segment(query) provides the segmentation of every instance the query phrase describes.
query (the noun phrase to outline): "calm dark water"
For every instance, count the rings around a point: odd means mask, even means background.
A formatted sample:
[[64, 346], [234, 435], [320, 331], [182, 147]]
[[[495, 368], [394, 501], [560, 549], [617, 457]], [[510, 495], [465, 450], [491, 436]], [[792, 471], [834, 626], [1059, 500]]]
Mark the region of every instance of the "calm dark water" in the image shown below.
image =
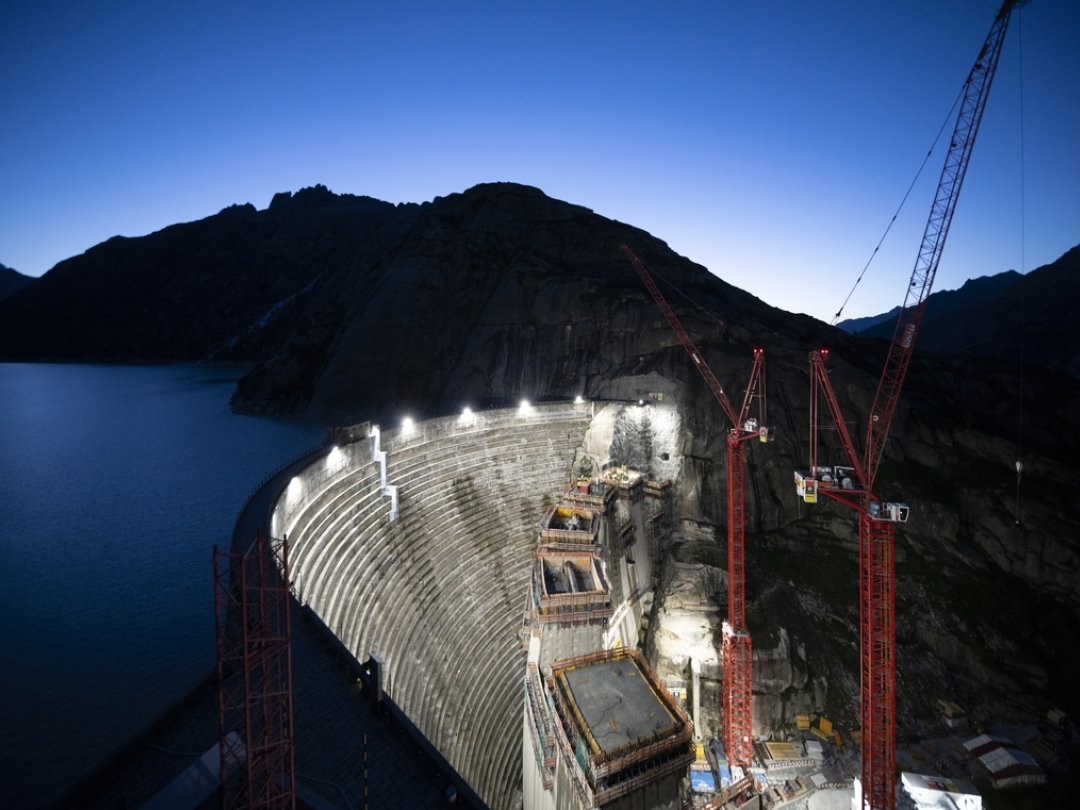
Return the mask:
[[247, 495], [272, 469], [320, 441], [322, 428], [296, 421], [244, 417], [230, 413], [227, 401], [239, 371], [197, 367], [133, 367], [0, 364], [0, 759], [0, 807], [47, 806], [209, 673], [214, 663], [212, 546], [228, 544], [233, 523]]

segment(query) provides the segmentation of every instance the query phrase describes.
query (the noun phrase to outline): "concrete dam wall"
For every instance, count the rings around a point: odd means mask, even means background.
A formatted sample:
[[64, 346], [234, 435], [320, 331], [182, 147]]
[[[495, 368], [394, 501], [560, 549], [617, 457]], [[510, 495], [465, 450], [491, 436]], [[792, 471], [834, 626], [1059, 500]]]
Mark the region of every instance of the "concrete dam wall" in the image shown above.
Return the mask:
[[[377, 445], [385, 453], [385, 482], [366, 430], [357, 430], [358, 440], [333, 449], [297, 473], [272, 509], [271, 532], [289, 538], [292, 581], [298, 597], [312, 608], [359, 660], [374, 652], [383, 659], [384, 686], [390, 696], [488, 805], [497, 809], [519, 803], [522, 763], [522, 678], [526, 662], [520, 635], [535, 553], [539, 517], [570, 480], [575, 449], [580, 446], [594, 412], [591, 403], [536, 406], [528, 411], [509, 409], [432, 420], [378, 434]], [[397, 487], [397, 515], [391, 520], [392, 504], [385, 485]]]

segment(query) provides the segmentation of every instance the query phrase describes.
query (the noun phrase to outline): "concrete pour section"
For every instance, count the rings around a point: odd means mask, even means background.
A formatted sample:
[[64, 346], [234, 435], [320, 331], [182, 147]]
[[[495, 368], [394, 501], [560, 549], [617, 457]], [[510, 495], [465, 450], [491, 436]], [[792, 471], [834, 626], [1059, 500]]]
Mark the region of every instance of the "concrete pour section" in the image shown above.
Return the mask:
[[627, 745], [657, 734], [673, 733], [677, 729], [678, 722], [658, 698], [632, 658], [596, 662], [564, 673], [576, 706], [602, 754], [608, 755]]

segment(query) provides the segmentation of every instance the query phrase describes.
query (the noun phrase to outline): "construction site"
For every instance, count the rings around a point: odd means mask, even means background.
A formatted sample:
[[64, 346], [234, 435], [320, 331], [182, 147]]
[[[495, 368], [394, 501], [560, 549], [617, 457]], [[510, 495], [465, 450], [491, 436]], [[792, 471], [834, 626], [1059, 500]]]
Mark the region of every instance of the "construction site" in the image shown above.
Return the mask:
[[[917, 506], [877, 495], [876, 475], [898, 406], [921, 322], [1015, 2], [1005, 1], [968, 77], [937, 193], [877, 389], [867, 393], [866, 436], [857, 443], [829, 376], [829, 349], [811, 350], [808, 463], [791, 473], [800, 506], [830, 501], [854, 513], [857, 528], [858, 722], [834, 724], [822, 709], [767, 718], [755, 711], [757, 656], [746, 596], [746, 452], [768, 453], [775, 433], [767, 411], [766, 346], [748, 348], [745, 378], [733, 403], [645, 265], [628, 245], [619, 246], [712, 394], [726, 427], [725, 603], [681, 614], [673, 600], [655, 609], [678, 585], [667, 567], [675, 526], [685, 445], [677, 390], [655, 380], [625, 399], [536, 404], [436, 418], [384, 431], [368, 423], [330, 432], [325, 450], [275, 478], [254, 517], [259, 539], [249, 551], [219, 563], [219, 666], [222, 674], [219, 778], [238, 806], [296, 806], [292, 792], [287, 627], [281, 605], [290, 593], [318, 618], [359, 665], [365, 694], [393, 707], [461, 780], [453, 800], [496, 808], [670, 810], [681, 808], [982, 808], [973, 780], [999, 787], [1045, 782], [1046, 775], [1026, 749], [1067, 738], [1068, 718], [974, 718], [949, 699], [921, 737], [901, 747], [897, 739], [895, 534]], [[255, 704], [260, 722], [233, 716]]]
[[[349, 653], [368, 701], [401, 720], [441, 757], [459, 805], [498, 808], [851, 808], [856, 800], [866, 735], [846, 718], [835, 726], [823, 712], [798, 713], [774, 723], [751, 712], [737, 719], [725, 694], [739, 659], [725, 656], [731, 604], [695, 635], [709, 606], [672, 600], [680, 577], [697, 576], [700, 566], [670, 573], [670, 544], [683, 528], [674, 517], [678, 488], [670, 474], [682, 467], [683, 427], [677, 403], [657, 391], [654, 400], [556, 403], [465, 413], [384, 431], [367, 424], [333, 432], [322, 452], [281, 471], [245, 510], [288, 545], [261, 539], [242, 555], [221, 560], [221, 616], [248, 613], [249, 635], [230, 645], [229, 625], [222, 626], [222, 773], [244, 807], [262, 790], [270, 806], [296, 806], [287, 792], [291, 720], [282, 657], [288, 633], [280, 607], [291, 593]], [[1025, 748], [1068, 738], [1070, 723], [1061, 713], [1043, 718], [1033, 738], [1027, 718], [973, 716], [953, 702], [944, 701], [921, 742], [899, 747], [896, 807], [937, 807], [942, 796], [962, 807], [982, 807], [970, 783], [990, 775], [1001, 784], [1037, 784], [1047, 777]], [[649, 454], [653, 474], [611, 458], [635, 450]], [[261, 706], [250, 740], [235, 708]], [[766, 453], [769, 432], [758, 425], [751, 434]], [[247, 673], [245, 684], [225, 677], [229, 670]], [[248, 596], [245, 600], [233, 577], [243, 577]], [[287, 572], [288, 590], [274, 572]]]

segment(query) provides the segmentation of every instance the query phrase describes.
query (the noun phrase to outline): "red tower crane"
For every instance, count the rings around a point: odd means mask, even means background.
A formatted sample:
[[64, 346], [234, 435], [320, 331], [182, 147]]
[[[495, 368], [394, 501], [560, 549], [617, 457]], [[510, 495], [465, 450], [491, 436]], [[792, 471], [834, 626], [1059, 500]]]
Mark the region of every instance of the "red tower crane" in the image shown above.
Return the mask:
[[[753, 364], [740, 409], [736, 411], [724, 390], [652, 278], [645, 266], [629, 247], [622, 245], [621, 249], [631, 262], [671, 327], [676, 334], [727, 417], [731, 426], [726, 439], [728, 529], [727, 533], [729, 589], [728, 612], [722, 635], [723, 683], [724, 747], [731, 763], [745, 767], [752, 763], [752, 648], [745, 615], [745, 525], [744, 442], [754, 438], [767, 443], [772, 437], [772, 431], [764, 425], [765, 417], [764, 351], [759, 348], [753, 348]], [[750, 403], [756, 396], [759, 405], [758, 418], [749, 418]]]
[[[902, 388], [998, 62], [1011, 12], [1027, 0], [1004, 0], [965, 83], [958, 116], [914, 268], [870, 412], [862, 458], [858, 455], [828, 376], [826, 348], [810, 353], [810, 470], [795, 472], [796, 491], [808, 503], [816, 502], [820, 493], [857, 511], [859, 515], [860, 717], [862, 732], [861, 773], [862, 806], [874, 810], [891, 810], [895, 805], [895, 607], [894, 524], [908, 520], [908, 505], [881, 501], [873, 492], [876, 474]], [[846, 457], [846, 465], [820, 466], [818, 460], [818, 397], [823, 397]]]

